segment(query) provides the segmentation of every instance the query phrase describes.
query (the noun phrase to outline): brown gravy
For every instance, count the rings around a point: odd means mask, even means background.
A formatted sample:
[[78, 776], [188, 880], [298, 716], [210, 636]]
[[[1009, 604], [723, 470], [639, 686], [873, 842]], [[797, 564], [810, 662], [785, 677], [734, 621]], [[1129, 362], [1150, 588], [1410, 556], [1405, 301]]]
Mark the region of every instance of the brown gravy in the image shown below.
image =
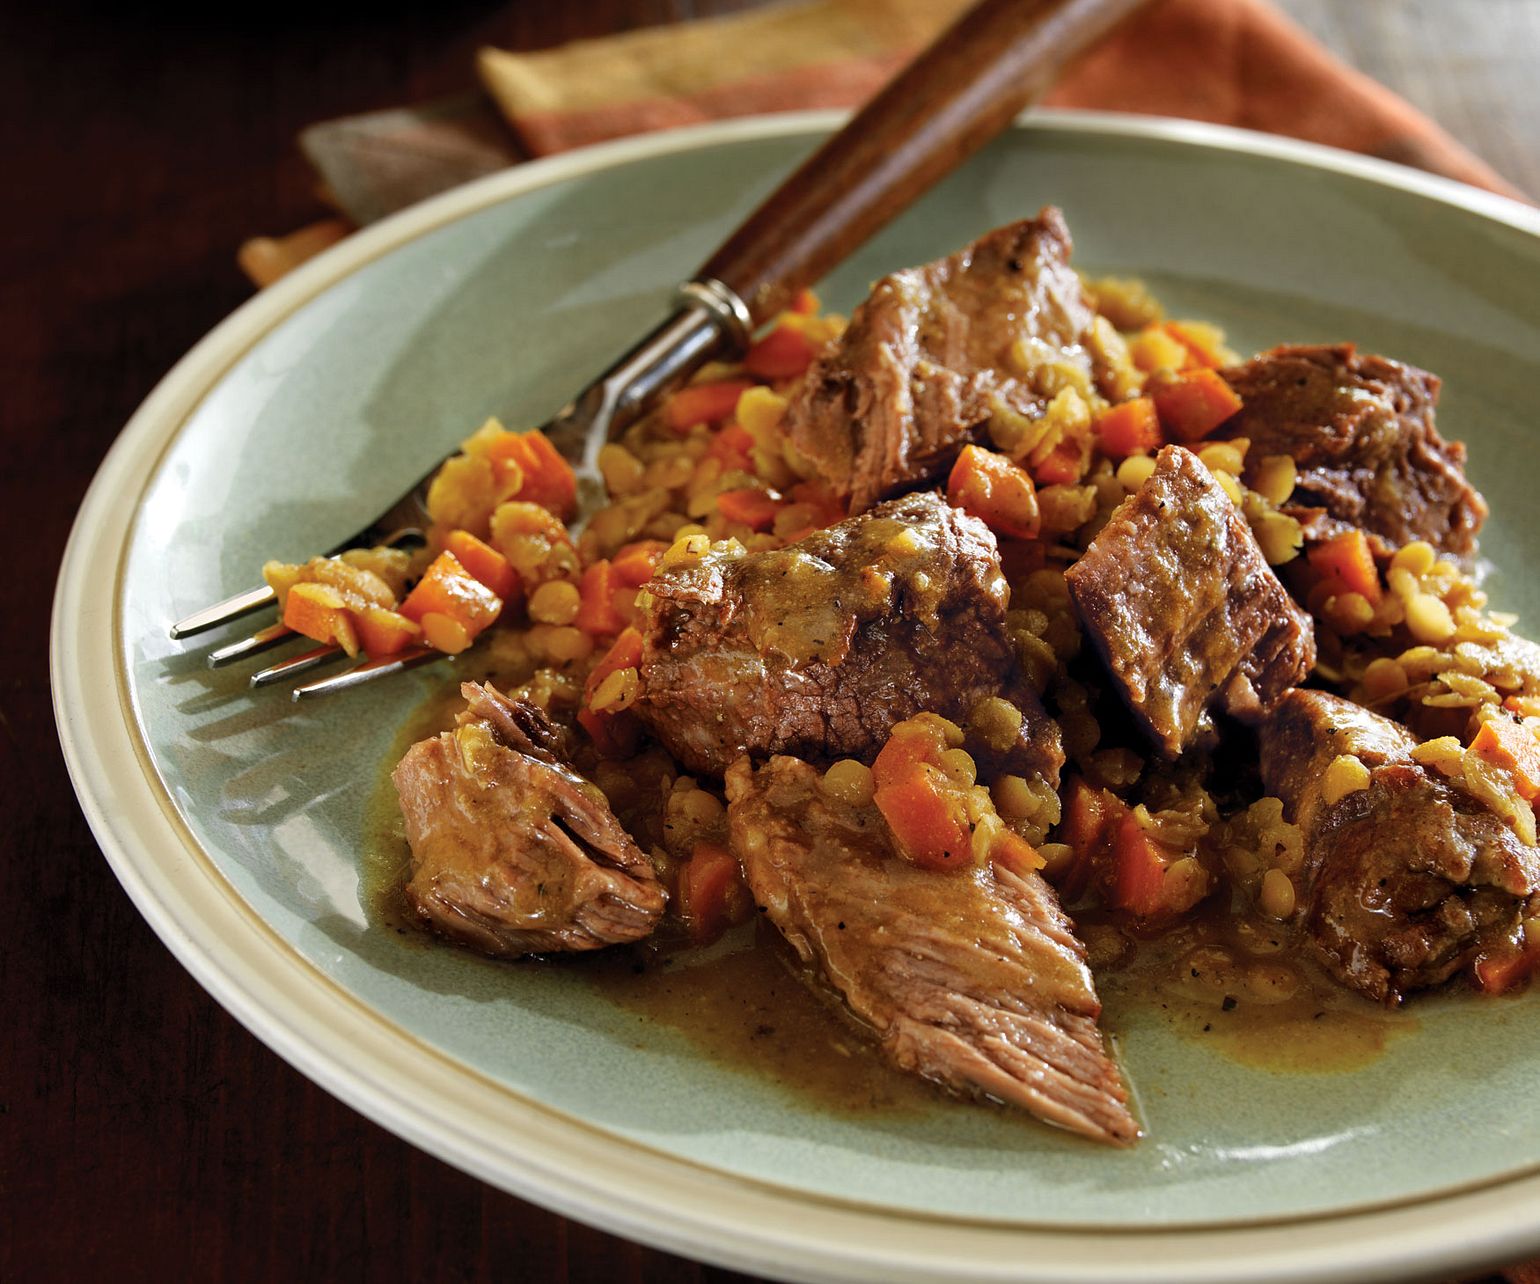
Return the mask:
[[[615, 1003], [647, 1019], [685, 1034], [705, 1058], [761, 1077], [827, 1110], [848, 1113], [922, 1113], [951, 1094], [889, 1067], [852, 1022], [800, 980], [791, 953], [766, 925], [750, 923], [703, 952], [652, 945], [559, 961]], [[1158, 1012], [1180, 1037], [1243, 1065], [1280, 1073], [1348, 1072], [1372, 1063], [1394, 1039], [1418, 1028], [1416, 1019], [1384, 1011], [1315, 974], [1291, 956], [1255, 921], [1238, 923], [1216, 909], [1162, 935], [1142, 938], [1127, 958], [1094, 967], [1107, 1030], [1115, 1034], [1132, 1013]], [[436, 948], [448, 948], [423, 931], [401, 895], [409, 860], [390, 772], [411, 743], [450, 724], [459, 705], [458, 686], [425, 702], [399, 733], [367, 811], [362, 875], [367, 911], [376, 924]], [[1089, 934], [1106, 936], [1113, 926], [1087, 914], [1081, 922]], [[1027, 1117], [1001, 1109], [1002, 1120]]]

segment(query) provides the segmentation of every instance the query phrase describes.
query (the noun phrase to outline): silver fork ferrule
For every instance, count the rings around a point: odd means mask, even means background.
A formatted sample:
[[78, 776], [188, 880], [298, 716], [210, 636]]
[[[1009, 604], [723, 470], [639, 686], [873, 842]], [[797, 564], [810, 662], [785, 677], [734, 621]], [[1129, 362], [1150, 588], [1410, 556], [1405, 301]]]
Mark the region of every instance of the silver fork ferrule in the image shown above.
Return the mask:
[[754, 327], [749, 309], [739, 295], [726, 284], [715, 278], [698, 278], [681, 284], [677, 289], [677, 296], [681, 304], [688, 307], [703, 307], [715, 315], [729, 338], [738, 351], [746, 350], [749, 345]]

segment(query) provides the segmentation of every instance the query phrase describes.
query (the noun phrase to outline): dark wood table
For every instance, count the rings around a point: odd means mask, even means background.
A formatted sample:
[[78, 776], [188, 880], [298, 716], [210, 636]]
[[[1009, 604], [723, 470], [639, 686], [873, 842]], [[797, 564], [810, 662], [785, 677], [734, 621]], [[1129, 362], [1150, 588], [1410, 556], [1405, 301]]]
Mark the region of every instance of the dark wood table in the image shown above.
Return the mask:
[[[449, 94], [464, 87], [479, 44], [532, 47], [742, 6], [710, 0], [598, 0], [501, 6], [457, 0], [265, 6], [117, 6], [57, 0], [0, 15], [0, 145], [9, 191], [0, 216], [0, 518], [15, 567], [0, 580], [0, 813], [4, 818], [0, 999], [10, 1016], [0, 1069], [0, 1280], [334, 1279], [727, 1280], [741, 1277], [626, 1243], [487, 1188], [378, 1129], [279, 1061], [202, 992], [143, 923], [112, 877], [78, 810], [56, 746], [45, 661], [51, 588], [74, 512], [100, 459], [135, 406], [185, 350], [251, 293], [234, 266], [233, 248], [251, 233], [293, 229], [326, 213], [292, 144], [297, 130], [318, 119]], [[1534, 77], [1504, 76], [1465, 60], [1461, 124], [1489, 120], [1490, 137], [1466, 137], [1501, 166], [1515, 138], [1534, 136], [1504, 122], [1537, 120]], [[1438, 22], [1501, 8], [1515, 31], [1536, 29], [1536, 0], [1475, 0], [1439, 5]], [[1484, 91], [1503, 98], [1492, 119], [1469, 104]], [[1509, 165], [1510, 178], [1540, 191], [1540, 172]], [[1371, 7], [1388, 22], [1404, 4]]]

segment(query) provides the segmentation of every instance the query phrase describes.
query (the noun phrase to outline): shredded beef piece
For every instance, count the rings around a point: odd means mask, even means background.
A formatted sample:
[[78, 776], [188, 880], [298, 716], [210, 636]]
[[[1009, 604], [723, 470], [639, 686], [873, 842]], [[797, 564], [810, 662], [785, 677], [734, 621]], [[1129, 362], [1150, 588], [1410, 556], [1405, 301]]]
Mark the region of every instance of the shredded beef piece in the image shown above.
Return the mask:
[[728, 773], [730, 841], [758, 903], [821, 982], [834, 990], [895, 1065], [962, 1092], [997, 1098], [1052, 1123], [1101, 1141], [1128, 1145], [1139, 1137], [1117, 1069], [1107, 1055], [1097, 1025], [1100, 1009], [1084, 954], [1049, 885], [1034, 873], [1023, 876], [995, 867], [942, 872], [921, 870], [898, 857], [877, 809], [837, 803], [820, 790], [817, 770], [794, 758], [776, 757], [756, 773], [745, 758]]
[[469, 705], [456, 730], [419, 742], [404, 756], [394, 773], [414, 862], [406, 896], [430, 927], [487, 954], [510, 956], [550, 951], [587, 950], [646, 937], [657, 924], [667, 899], [652, 866], [614, 817], [601, 791], [563, 764], [566, 736], [532, 705], [510, 699], [490, 687], [466, 683], [461, 689]]

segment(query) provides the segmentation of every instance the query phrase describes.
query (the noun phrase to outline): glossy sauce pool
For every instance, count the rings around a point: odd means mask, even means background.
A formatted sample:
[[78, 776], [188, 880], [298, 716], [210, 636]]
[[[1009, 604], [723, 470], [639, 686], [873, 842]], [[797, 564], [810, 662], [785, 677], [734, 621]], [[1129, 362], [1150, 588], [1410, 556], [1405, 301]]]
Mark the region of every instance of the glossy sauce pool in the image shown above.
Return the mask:
[[[804, 983], [790, 950], [765, 923], [750, 923], [705, 950], [670, 947], [669, 941], [532, 964], [565, 968], [641, 1019], [682, 1032], [704, 1057], [769, 1081], [825, 1109], [845, 1113], [919, 1114], [949, 1094], [890, 1067], [835, 1004]], [[1375, 1061], [1393, 1040], [1417, 1029], [1417, 1019], [1391, 1013], [1343, 990], [1287, 955], [1264, 923], [1241, 923], [1214, 908], [1169, 933], [1141, 938], [1132, 949], [1095, 967], [1105, 1030], [1116, 1035], [1130, 1013], [1157, 1011], [1179, 1036], [1237, 1063], [1272, 1073], [1347, 1073]], [[404, 727], [369, 806], [362, 876], [371, 922], [420, 940], [425, 948], [453, 948], [422, 931], [402, 895], [409, 859], [390, 771], [410, 743], [451, 723], [458, 690], [447, 688]], [[1118, 952], [1095, 948], [1116, 930], [1112, 923], [1088, 914], [1081, 923], [1093, 943], [1093, 956]], [[996, 1108], [1002, 1120], [1034, 1126], [1024, 1113]]]

